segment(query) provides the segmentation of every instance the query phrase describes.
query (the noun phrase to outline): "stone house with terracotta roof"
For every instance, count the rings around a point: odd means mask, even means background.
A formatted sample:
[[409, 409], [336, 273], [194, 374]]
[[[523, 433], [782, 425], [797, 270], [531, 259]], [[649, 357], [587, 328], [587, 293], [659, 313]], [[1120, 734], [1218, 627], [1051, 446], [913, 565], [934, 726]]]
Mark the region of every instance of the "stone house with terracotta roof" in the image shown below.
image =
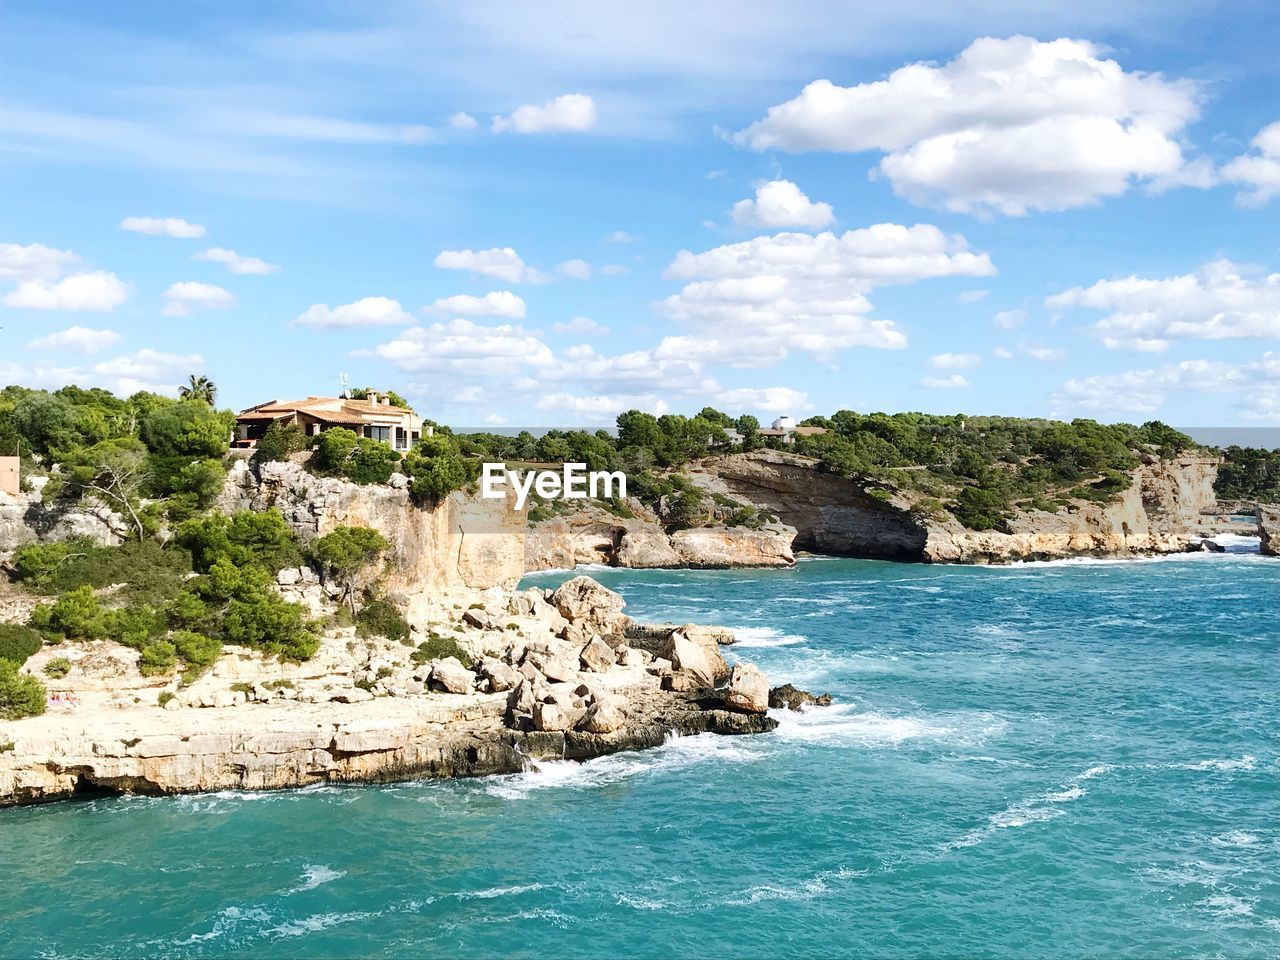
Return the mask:
[[[375, 391], [368, 391], [366, 399], [309, 397], [304, 400], [288, 401], [273, 400], [247, 409], [237, 415], [233, 448], [253, 448], [272, 423], [300, 425], [308, 437], [317, 435], [325, 430], [340, 427], [352, 430], [361, 436], [382, 442], [403, 453], [416, 445], [424, 434], [423, 420], [408, 409], [392, 405], [389, 398], [381, 396]], [[424, 435], [431, 436], [434, 428], [426, 426]]]

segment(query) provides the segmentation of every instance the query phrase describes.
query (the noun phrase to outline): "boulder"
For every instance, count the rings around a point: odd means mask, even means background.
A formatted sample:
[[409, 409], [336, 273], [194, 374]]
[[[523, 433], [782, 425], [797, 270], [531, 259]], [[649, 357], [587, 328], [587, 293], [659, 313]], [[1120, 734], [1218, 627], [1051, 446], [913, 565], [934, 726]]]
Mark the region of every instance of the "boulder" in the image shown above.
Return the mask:
[[658, 653], [659, 658], [668, 660], [671, 664], [673, 672], [688, 673], [696, 683], [711, 687], [716, 680], [729, 674], [728, 666], [716, 647], [711, 649], [690, 639], [682, 630], [674, 630], [664, 643]]
[[798, 688], [789, 683], [769, 690], [768, 696], [768, 704], [770, 708], [776, 709], [785, 708], [795, 711], [800, 711], [805, 705], [826, 706], [831, 705], [832, 699], [830, 694], [816, 695]]
[[1257, 507], [1257, 515], [1260, 538], [1260, 549], [1262, 554], [1272, 556], [1280, 556], [1280, 505], [1266, 505], [1259, 503]]
[[566, 653], [559, 653], [552, 655], [537, 653], [530, 653], [522, 666], [531, 665], [536, 671], [549, 680], [555, 682], [572, 682], [577, 680], [579, 674], [578, 663]]
[[463, 694], [471, 692], [474, 676], [471, 671], [467, 669], [454, 657], [450, 657], [435, 662], [430, 675], [430, 686], [434, 689], [440, 689], [451, 693]]
[[766, 678], [754, 664], [746, 663], [737, 663], [732, 668], [727, 686], [723, 690], [722, 694], [724, 706], [728, 709], [749, 713], [766, 713], [769, 706], [769, 690]]
[[713, 647], [733, 644], [737, 641], [733, 631], [726, 627], [692, 624], [686, 624], [681, 629], [690, 639], [706, 647]]
[[578, 729], [588, 733], [601, 734], [607, 734], [612, 733], [621, 728], [626, 722], [626, 715], [623, 709], [611, 698], [598, 700], [590, 707], [582, 721], [578, 724]]
[[302, 577], [301, 571], [297, 568], [285, 568], [280, 570], [277, 576], [277, 583], [281, 586], [291, 586], [297, 584], [301, 581]]
[[567, 731], [573, 729], [583, 715], [583, 711], [568, 705], [539, 701], [534, 704], [532, 715], [534, 728], [541, 731]]
[[579, 576], [565, 582], [548, 597], [549, 601], [564, 618], [588, 633], [598, 633], [605, 636], [618, 636], [624, 633], [629, 618], [622, 612], [625, 602], [620, 595], [608, 589], [589, 577]]
[[488, 681], [490, 692], [500, 692], [510, 690], [518, 684], [521, 678], [520, 674], [511, 666], [499, 660], [492, 658], [486, 658], [481, 661], [479, 668], [479, 674]]
[[520, 716], [531, 716], [536, 702], [538, 702], [537, 689], [534, 681], [522, 678], [511, 690], [508, 695], [506, 704], [508, 723]]
[[666, 568], [681, 566], [681, 557], [672, 546], [670, 538], [660, 528], [644, 526], [627, 530], [623, 535], [616, 551], [615, 560], [617, 566], [629, 568]]
[[462, 617], [463, 622], [475, 628], [483, 630], [493, 628], [493, 619], [491, 614], [487, 610], [482, 607], [474, 607], [466, 611]]
[[1202, 552], [1221, 553], [1225, 553], [1227, 548], [1213, 540], [1205, 538], [1201, 540], [1199, 545], [1198, 550]]
[[580, 652], [579, 659], [584, 669], [596, 673], [603, 673], [615, 664], [615, 652], [598, 634], [593, 636], [585, 645]]

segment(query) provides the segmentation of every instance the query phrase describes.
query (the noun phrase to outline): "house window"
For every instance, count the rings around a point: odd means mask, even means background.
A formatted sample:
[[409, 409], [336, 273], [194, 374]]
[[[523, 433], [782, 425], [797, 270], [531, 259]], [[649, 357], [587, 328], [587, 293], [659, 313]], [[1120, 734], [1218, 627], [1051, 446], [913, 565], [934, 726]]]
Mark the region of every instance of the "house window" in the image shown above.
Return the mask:
[[407, 445], [406, 442], [407, 437], [406, 432], [403, 427], [395, 427], [395, 445], [396, 449], [405, 449]]
[[391, 428], [383, 426], [367, 426], [365, 435], [369, 438], [385, 443], [390, 444], [391, 440]]

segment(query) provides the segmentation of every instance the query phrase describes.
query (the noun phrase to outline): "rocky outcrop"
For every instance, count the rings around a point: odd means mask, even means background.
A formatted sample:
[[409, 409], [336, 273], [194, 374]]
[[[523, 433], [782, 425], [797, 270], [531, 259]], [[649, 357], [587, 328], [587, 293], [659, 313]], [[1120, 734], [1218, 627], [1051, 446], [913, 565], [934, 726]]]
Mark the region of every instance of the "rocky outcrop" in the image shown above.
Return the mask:
[[7, 553], [27, 544], [81, 538], [100, 544], [117, 544], [123, 539], [128, 526], [123, 519], [106, 508], [89, 503], [73, 505], [56, 501], [45, 505], [39, 491], [15, 495], [0, 492], [0, 554]]
[[1262, 554], [1272, 556], [1280, 556], [1280, 506], [1272, 505], [1256, 504], [1256, 513], [1258, 520], [1258, 528], [1261, 542], [1260, 547]]
[[144, 678], [137, 671], [138, 652], [111, 642], [67, 643], [38, 652], [25, 667], [39, 676], [55, 654], [71, 663], [64, 675], [48, 679], [52, 703], [45, 715], [0, 723], [0, 806], [41, 802], [96, 792], [163, 794], [231, 789], [270, 789], [336, 782], [371, 782], [518, 772], [543, 759], [585, 759], [617, 751], [658, 746], [671, 734], [767, 732], [777, 723], [758, 710], [763, 675], [743, 664], [732, 677], [714, 643], [715, 631], [695, 639], [668, 627], [666, 659], [626, 644], [623, 633], [639, 628], [624, 614], [622, 598], [587, 578], [576, 578], [557, 590], [471, 591], [449, 595], [442, 622], [431, 623], [432, 644], [461, 651], [423, 664], [412, 647], [381, 638], [357, 638], [352, 627], [330, 631], [316, 656], [303, 664], [284, 663], [247, 649], [230, 648], [206, 674], [184, 686], [174, 677]]
[[817, 469], [814, 460], [780, 451], [763, 450], [706, 459], [687, 470], [690, 480], [708, 491], [751, 503], [796, 529], [793, 547], [821, 554], [902, 559], [920, 559], [928, 534], [925, 525], [910, 514], [908, 501], [880, 498], [892, 496], [885, 489], [873, 494], [873, 488]]
[[798, 688], [788, 683], [768, 691], [768, 704], [771, 709], [787, 709], [798, 712], [807, 706], [828, 706], [833, 702], [830, 694], [816, 695]]
[[315, 476], [293, 462], [268, 463], [252, 469], [245, 461], [235, 461], [217, 506], [223, 511], [278, 509], [304, 542], [344, 525], [369, 527], [382, 533], [390, 543], [386, 589], [403, 597], [411, 620], [429, 618], [431, 596], [456, 589], [512, 588], [524, 573], [524, 537], [527, 511], [514, 509], [514, 494], [504, 500], [482, 499], [460, 490], [429, 509], [412, 504], [405, 478], [395, 475], [389, 485], [359, 485], [345, 480]]
[[796, 527], [795, 547], [825, 554], [963, 563], [992, 563], [1074, 556], [1121, 556], [1185, 551], [1201, 540], [1201, 514], [1212, 511], [1217, 503], [1213, 490], [1218, 461], [1216, 457], [1192, 455], [1145, 463], [1134, 471], [1132, 486], [1113, 502], [1104, 504], [1079, 501], [1057, 512], [1018, 511], [1008, 522], [1006, 531], [972, 531], [947, 514], [925, 515], [907, 492], [888, 490], [820, 471], [811, 460], [783, 452], [767, 450], [707, 459], [690, 470], [690, 477], [704, 489], [751, 502]]
[[525, 561], [527, 570], [570, 569], [587, 563], [639, 569], [662, 568], [734, 568], [790, 566], [795, 562], [792, 547], [795, 531], [785, 524], [766, 524], [760, 527], [713, 525], [681, 530], [669, 535], [655, 516], [634, 502], [632, 517], [619, 517], [595, 505], [587, 505], [548, 520], [531, 525], [525, 538]]

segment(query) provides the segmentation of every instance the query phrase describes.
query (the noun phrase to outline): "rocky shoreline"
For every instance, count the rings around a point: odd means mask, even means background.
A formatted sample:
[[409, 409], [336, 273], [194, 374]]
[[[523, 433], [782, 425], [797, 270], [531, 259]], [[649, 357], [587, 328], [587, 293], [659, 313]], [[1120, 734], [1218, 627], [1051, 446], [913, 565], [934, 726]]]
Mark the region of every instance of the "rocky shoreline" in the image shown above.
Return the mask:
[[230, 648], [208, 674], [183, 687], [177, 679], [147, 680], [136, 671], [136, 651], [103, 641], [45, 647], [26, 664], [37, 675], [55, 654], [72, 664], [66, 676], [49, 682], [51, 706], [44, 715], [0, 723], [0, 806], [31, 804], [101, 793], [156, 795], [225, 790], [267, 790], [327, 783], [384, 782], [422, 777], [464, 777], [518, 772], [543, 759], [583, 760], [615, 752], [658, 746], [672, 735], [763, 733], [777, 726], [767, 714], [769, 691], [764, 676], [750, 664], [729, 665], [718, 651], [729, 632], [690, 626], [636, 624], [622, 612], [623, 598], [583, 576], [550, 590], [453, 595], [448, 604], [454, 622], [433, 635], [454, 642], [468, 663], [453, 656], [415, 663], [412, 646], [379, 639], [358, 641], [349, 628], [329, 632], [318, 656], [303, 664], [286, 664], [246, 649]]

